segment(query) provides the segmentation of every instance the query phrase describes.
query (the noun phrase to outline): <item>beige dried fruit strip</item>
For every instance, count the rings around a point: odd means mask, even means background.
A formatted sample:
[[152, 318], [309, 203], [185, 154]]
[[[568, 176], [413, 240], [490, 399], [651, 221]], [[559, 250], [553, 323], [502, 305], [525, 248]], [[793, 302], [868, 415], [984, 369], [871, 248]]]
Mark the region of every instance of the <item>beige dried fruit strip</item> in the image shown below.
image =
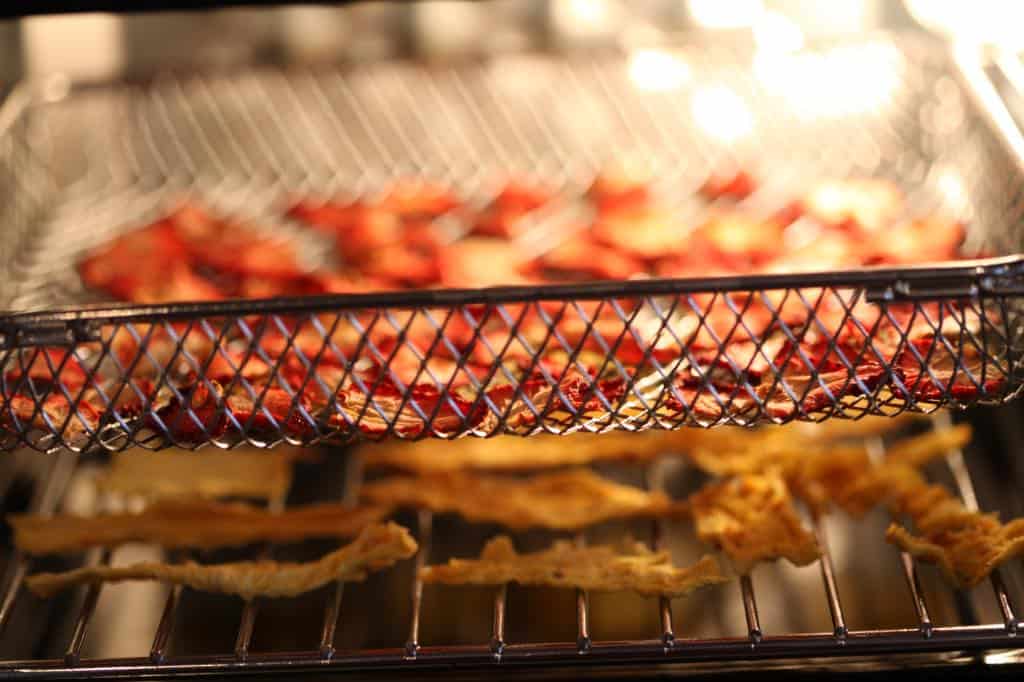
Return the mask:
[[386, 507], [352, 507], [337, 503], [324, 503], [292, 508], [276, 513], [238, 503], [222, 503], [197, 500], [160, 500], [138, 513], [108, 514], [96, 516], [59, 516], [13, 515], [6, 517], [13, 529], [16, 547], [29, 554], [48, 554], [81, 551], [91, 547], [115, 547], [128, 542], [147, 542], [169, 548], [209, 548], [242, 545], [260, 541], [292, 542], [315, 537], [352, 537], [369, 524], [382, 521], [391, 511]]
[[653, 552], [641, 543], [627, 542], [620, 547], [610, 546], [578, 547], [567, 541], [556, 541], [551, 548], [538, 552], [522, 554], [517, 553], [510, 538], [499, 535], [488, 542], [478, 559], [452, 559], [446, 564], [421, 568], [420, 576], [424, 582], [460, 585], [501, 585], [511, 582], [534, 586], [571, 587], [595, 591], [633, 591], [643, 595], [680, 597], [704, 586], [721, 583], [728, 580], [713, 557], [705, 556], [692, 566], [679, 568], [672, 565], [669, 554], [663, 551]]
[[361, 492], [362, 498], [375, 504], [428, 509], [435, 512], [454, 512], [471, 521], [498, 523], [512, 529], [541, 528], [575, 530], [608, 520], [641, 517], [670, 517], [686, 514], [686, 504], [674, 501], [661, 492], [651, 492], [609, 481], [586, 469], [574, 469], [524, 478], [456, 472], [420, 477], [391, 477], [365, 484]]
[[603, 434], [543, 435], [526, 438], [515, 436], [501, 436], [486, 439], [466, 438], [450, 441], [427, 440], [416, 442], [382, 442], [367, 445], [361, 448], [367, 467], [390, 467], [423, 474], [466, 470], [519, 471], [585, 464], [607, 460], [648, 460], [662, 453], [681, 450], [690, 439], [668, 431], [648, 431], [641, 433], [610, 432]]
[[299, 451], [286, 448], [267, 450], [241, 448], [230, 451], [211, 451], [191, 452], [183, 450], [168, 450], [153, 452], [132, 451], [114, 454], [110, 468], [98, 479], [99, 488], [104, 492], [142, 496], [147, 498], [190, 497], [208, 498], [241, 497], [264, 499], [275, 499], [285, 496], [291, 484], [293, 463], [300, 455]]
[[313, 590], [334, 581], [362, 581], [370, 572], [391, 566], [397, 561], [414, 556], [418, 545], [406, 529], [393, 523], [367, 526], [353, 542], [312, 562], [302, 563], [280, 562], [269, 560], [203, 565], [191, 561], [179, 564], [149, 562], [120, 567], [106, 566], [92, 566], [61, 573], [43, 573], [30, 576], [26, 581], [28, 588], [38, 596], [48, 597], [75, 585], [138, 580], [150, 580], [186, 585], [196, 590], [239, 595], [246, 599], [258, 596], [289, 597]]

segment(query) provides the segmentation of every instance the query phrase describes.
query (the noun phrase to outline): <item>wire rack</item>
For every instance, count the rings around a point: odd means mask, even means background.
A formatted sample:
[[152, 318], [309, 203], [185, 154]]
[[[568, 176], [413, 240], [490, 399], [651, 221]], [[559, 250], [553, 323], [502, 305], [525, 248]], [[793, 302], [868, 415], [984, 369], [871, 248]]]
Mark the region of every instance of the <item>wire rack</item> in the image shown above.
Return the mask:
[[[738, 46], [698, 44], [672, 51], [505, 57], [450, 68], [391, 62], [348, 69], [270, 69], [222, 75], [163, 76], [150, 82], [68, 90], [59, 80], [20, 90], [5, 107], [0, 172], [6, 250], [0, 257], [0, 303], [14, 312], [0, 316], [0, 448], [96, 448], [302, 443], [367, 439], [657, 428], [813, 420], [1006, 401], [1019, 391], [1021, 264], [1014, 257], [930, 268], [698, 280], [650, 281], [144, 307], [97, 305], [72, 267], [90, 248], [157, 217], [178, 199], [190, 197], [300, 242], [310, 268], [323, 263], [327, 250], [284, 214], [294, 196], [369, 196], [394, 179], [424, 177], [450, 184], [471, 203], [485, 204], [503, 176], [542, 177], [570, 197], [581, 197], [598, 171], [613, 160], [636, 159], [655, 172], [654, 192], [682, 218], [698, 219], [706, 207], [689, 203], [711, 167], [762, 167], [766, 184], [746, 202], [754, 210], [773, 210], [820, 177], [873, 176], [897, 182], [913, 215], [935, 212], [969, 222], [967, 247], [971, 252], [1014, 253], [1020, 248], [1022, 167], [941, 47], [886, 35], [779, 58], [758, 56]], [[524, 240], [539, 252], [558, 244], [564, 225], [579, 221], [581, 206], [571, 201], [555, 215], [538, 211]], [[437, 219], [455, 240], [463, 230], [452, 215]]]
[[[229, 604], [188, 590], [172, 589], [150, 608], [159, 615], [149, 651], [127, 659], [90, 658], [87, 634], [105, 624], [92, 622], [102, 593], [131, 602], [134, 611], [142, 604], [117, 588], [87, 587], [71, 605], [52, 607], [71, 618], [60, 633], [45, 649], [62, 652], [57, 658], [0, 661], [0, 674], [34, 677], [143, 675], [167, 677], [230, 672], [480, 669], [510, 670], [520, 666], [685, 665], [706, 670], [748, 665], [806, 666], [810, 659], [825, 667], [851, 665], [860, 670], [906, 665], [1020, 662], [1019, 619], [1013, 603], [1022, 586], [1018, 563], [1005, 564], [987, 584], [968, 592], [952, 592], [934, 567], [918, 567], [912, 558], [882, 544], [886, 519], [848, 521], [833, 513], [812, 523], [823, 554], [817, 565], [782, 572], [780, 566], [763, 566], [739, 581], [677, 602], [635, 599], [600, 606], [581, 590], [572, 595], [506, 586], [496, 590], [426, 587], [401, 567], [368, 585], [337, 585], [317, 591], [309, 600], [259, 600]], [[978, 509], [979, 497], [1013, 510], [1020, 506], [1014, 482], [993, 477], [987, 465], [999, 460], [997, 441], [986, 441], [976, 460], [953, 450], [931, 475], [952, 485], [969, 508]], [[411, 520], [421, 546], [414, 567], [474, 553], [492, 530], [421, 512]], [[24, 576], [33, 569], [28, 560], [15, 555], [10, 562], [0, 609], [0, 628], [11, 634], [20, 626], [29, 633], [45, 607], [21, 589]], [[678, 525], [597, 528], [575, 537], [578, 542], [629, 532], [657, 546], [696, 557], [702, 549]], [[52, 457], [49, 471], [43, 470], [33, 507], [42, 514], [56, 509], [81, 460], [67, 453]], [[652, 489], [676, 489], [690, 470], [671, 466], [672, 459], [661, 459], [645, 469], [629, 466], [615, 475], [642, 480]], [[278, 633], [309, 632], [306, 648], [266, 652], [253, 645], [261, 612], [270, 609], [262, 625]], [[648, 613], [637, 639], [610, 642], [600, 630], [633, 619], [638, 612]], [[209, 650], [204, 638], [230, 639], [201, 625], [236, 628], [233, 649], [199, 656], [187, 647]], [[359, 457], [348, 457], [340, 498], [356, 500], [362, 476]], [[465, 621], [461, 630], [436, 626], [454, 614]], [[110, 562], [116, 558], [109, 552], [87, 555], [85, 561]], [[967, 465], [980, 472], [987, 487], [976, 489]], [[551, 627], [549, 620], [567, 623], [576, 636], [565, 641], [566, 628]], [[884, 456], [885, 443], [880, 437], [870, 442], [879, 457]], [[546, 543], [550, 538], [520, 536], [518, 542]], [[934, 417], [935, 428], [949, 428], [948, 416]], [[283, 549], [265, 547], [254, 552], [280, 556]], [[302, 619], [316, 619], [317, 628], [299, 626]], [[860, 623], [880, 621], [890, 626], [865, 628]], [[899, 603], [898, 614], [879, 617]]]

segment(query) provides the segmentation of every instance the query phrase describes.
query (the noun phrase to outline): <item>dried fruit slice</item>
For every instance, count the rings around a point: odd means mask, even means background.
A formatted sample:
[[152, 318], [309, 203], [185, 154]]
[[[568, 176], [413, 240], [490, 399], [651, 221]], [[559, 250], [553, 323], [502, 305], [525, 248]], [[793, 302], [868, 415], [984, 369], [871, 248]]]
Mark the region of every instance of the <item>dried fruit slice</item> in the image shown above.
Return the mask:
[[572, 587], [594, 591], [633, 591], [643, 595], [681, 597], [699, 588], [728, 581], [713, 558], [707, 555], [693, 565], [685, 568], [673, 567], [668, 552], [653, 552], [640, 543], [628, 542], [619, 547], [609, 546], [577, 547], [566, 541], [557, 541], [549, 550], [519, 555], [507, 535], [490, 539], [477, 560], [451, 559], [447, 564], [423, 567], [419, 576], [424, 582], [460, 585], [503, 585], [510, 582], [557, 587]]
[[275, 597], [292, 597], [318, 588], [333, 581], [362, 581], [370, 572], [389, 567], [399, 560], [414, 556], [418, 546], [406, 529], [393, 523], [367, 526], [353, 542], [315, 561], [306, 563], [292, 563], [267, 560], [208, 565], [201, 565], [191, 561], [180, 564], [142, 563], [122, 567], [106, 566], [90, 566], [62, 573], [42, 573], [27, 577], [26, 586], [40, 597], [50, 597], [65, 589], [83, 584], [97, 584], [130, 580], [152, 580], [186, 585], [195, 590], [232, 594], [248, 599], [258, 596]]
[[579, 529], [608, 520], [643, 517], [670, 517], [685, 513], [685, 505], [674, 502], [665, 495], [611, 482], [586, 469], [573, 470], [537, 475], [527, 479], [453, 472], [422, 477], [393, 477], [367, 483], [360, 492], [363, 498], [375, 503], [395, 506], [425, 508], [437, 512], [456, 512], [470, 521], [498, 523], [515, 530], [536, 527], [556, 529]]
[[593, 233], [595, 238], [622, 252], [641, 258], [651, 260], [662, 258], [683, 251], [687, 248], [693, 227], [680, 220], [678, 215], [668, 209], [644, 205], [646, 206], [628, 207], [604, 212], [593, 225]]
[[757, 563], [783, 558], [798, 566], [806, 565], [819, 559], [820, 551], [813, 534], [803, 527], [784, 479], [776, 470], [763, 473], [744, 475], [723, 482], [708, 484], [690, 498], [699, 538], [720, 548], [729, 556], [739, 573], [747, 575]]
[[829, 224], [843, 226], [868, 236], [877, 235], [896, 221], [904, 209], [902, 192], [893, 184], [885, 180], [861, 178], [835, 181], [825, 181], [813, 188], [804, 199], [804, 206], [809, 213]]
[[381, 522], [390, 511], [383, 507], [353, 507], [336, 503], [326, 503], [290, 508], [278, 513], [244, 504], [197, 501], [165, 500], [151, 505], [137, 513], [119, 513], [94, 516], [71, 516], [9, 515], [7, 519], [14, 531], [15, 546], [26, 553], [36, 555], [78, 552], [94, 547], [113, 548], [129, 542], [145, 542], [168, 548], [207, 548], [239, 546], [261, 541], [292, 542], [315, 537], [352, 537], [369, 524]]

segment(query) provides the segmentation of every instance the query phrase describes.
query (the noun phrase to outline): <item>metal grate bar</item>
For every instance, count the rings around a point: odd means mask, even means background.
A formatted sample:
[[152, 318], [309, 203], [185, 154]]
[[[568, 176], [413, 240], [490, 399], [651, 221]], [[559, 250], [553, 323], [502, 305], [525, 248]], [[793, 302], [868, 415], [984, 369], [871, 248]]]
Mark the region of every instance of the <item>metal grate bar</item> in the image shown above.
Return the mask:
[[[53, 457], [53, 462], [43, 479], [44, 483], [38, 489], [28, 508], [34, 513], [42, 515], [50, 515], [55, 511], [77, 463], [77, 455], [67, 451], [62, 451]], [[9, 576], [5, 581], [6, 586], [0, 606], [0, 637], [4, 632], [9, 622], [20, 590], [32, 564], [31, 559], [17, 550], [12, 558]]]
[[759, 618], [757, 605], [752, 582], [750, 574], [740, 576], [740, 584], [749, 639], [754, 644], [761, 642], [763, 635]]
[[[587, 591], [583, 589], [576, 589], [577, 640], [576, 644], [578, 651], [582, 653], [591, 650], [592, 642], [589, 626], [589, 596]], [[574, 543], [579, 547], [583, 547], [586, 543], [585, 536], [582, 532], [574, 536]]]
[[[925, 638], [931, 637], [934, 629], [923, 590], [921, 586], [914, 557], [905, 551], [901, 551], [900, 556], [905, 582], [910, 593], [918, 619], [919, 629]], [[885, 448], [883, 439], [879, 436], [875, 436], [866, 440], [865, 446], [871, 460], [876, 463], [880, 463], [885, 458]]]
[[[65, 652], [64, 660], [70, 667], [79, 664], [81, 651], [91, 618], [93, 614], [102, 590], [102, 582], [89, 585], [75, 624], [72, 636]], [[87, 563], [103, 566], [110, 563], [112, 552], [108, 550], [102, 550], [98, 552], [91, 552], [96, 559]]]
[[827, 531], [824, 520], [815, 515], [813, 522], [814, 529], [821, 552], [820, 564], [823, 582], [826, 592], [830, 614], [832, 620], [834, 636], [838, 639], [845, 639], [848, 631], [835, 578], [833, 560], [830, 552]]
[[[321, 657], [326, 660], [331, 658], [335, 652], [335, 637], [340, 610], [344, 592], [344, 581], [337, 581], [325, 609], [323, 625], [319, 649]], [[345, 473], [345, 485], [341, 500], [346, 504], [352, 505], [357, 502], [359, 489], [363, 480], [363, 463], [362, 456], [357, 452], [349, 452], [347, 455]]]
[[506, 644], [505, 639], [505, 620], [507, 601], [507, 591], [508, 585], [506, 584], [498, 588], [495, 594], [494, 602], [493, 615], [492, 634], [490, 642], [490, 647], [495, 656], [500, 658], [504, 650]]
[[[963, 451], [958, 448], [947, 453], [946, 462], [953, 476], [955, 484], [962, 500], [965, 508], [972, 512], [976, 512], [980, 509], [975, 488], [966, 463]], [[1002, 615], [1006, 629], [1011, 633], [1016, 633], [1019, 622], [1015, 615], [1013, 606], [998, 567], [991, 574], [989, 580]], [[944, 430], [952, 427], [952, 420], [947, 412], [938, 412], [933, 417], [933, 425], [936, 430]]]
[[176, 612], [183, 589], [181, 585], [173, 585], [170, 590], [154, 637], [150, 652], [150, 660], [158, 665], [164, 661], [170, 636], [172, 634]]
[[[671, 598], [662, 595], [659, 599], [659, 614], [661, 626], [661, 635], [663, 643], [668, 647], [674, 645], [675, 641]], [[655, 459], [646, 469], [644, 480], [647, 488], [652, 491], [664, 491], [664, 478], [660, 473], [659, 460]], [[663, 522], [659, 519], [655, 519], [651, 525], [651, 548], [656, 551], [663, 549], [664, 543], [664, 531]]]
[[412, 606], [409, 635], [405, 647], [406, 656], [416, 657], [420, 647], [419, 636], [422, 602], [423, 584], [419, 574], [429, 557], [431, 543], [433, 514], [429, 511], [421, 509], [418, 514], [418, 539], [420, 547], [415, 559], [413, 584], [411, 594]]
[[[248, 658], [250, 645], [259, 608], [259, 600], [255, 598], [245, 599], [234, 649], [234, 655], [237, 661], [244, 661]], [[268, 508], [273, 513], [280, 513], [284, 508], [285, 503], [283, 497], [269, 501]], [[271, 544], [266, 544], [261, 548], [256, 560], [270, 559], [273, 550]]]
[[932, 636], [934, 628], [918, 575], [913, 557], [904, 550], [901, 554], [901, 561], [907, 586], [910, 591], [919, 623], [919, 627], [923, 636], [927, 638]]

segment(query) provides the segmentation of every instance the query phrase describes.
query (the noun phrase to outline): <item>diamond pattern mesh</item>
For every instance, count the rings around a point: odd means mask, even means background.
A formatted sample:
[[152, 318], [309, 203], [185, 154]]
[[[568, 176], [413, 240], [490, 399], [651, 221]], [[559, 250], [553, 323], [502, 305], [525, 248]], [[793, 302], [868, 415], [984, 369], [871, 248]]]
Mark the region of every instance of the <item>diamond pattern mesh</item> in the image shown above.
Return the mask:
[[[97, 311], [73, 317], [0, 317], [0, 447], [161, 447], [340, 440], [681, 427], [829, 418], [1005, 400], [1019, 391], [1019, 276], [1013, 266], [993, 265], [944, 277], [945, 291], [907, 292], [905, 279], [892, 274], [677, 285], [604, 285], [496, 296], [386, 297], [357, 306], [349, 300]], [[759, 164], [766, 187], [753, 198], [765, 212], [818, 177], [875, 176], [898, 182], [914, 215], [939, 212], [968, 222], [968, 252], [1008, 253], [1020, 250], [1024, 187], [1019, 168], [953, 78], [947, 57], [925, 45], [880, 37], [862, 45], [750, 63], [750, 54], [721, 43], [679, 49], [689, 79], [675, 90], [641, 88], [629, 54], [517, 57], [449, 68], [394, 64], [311, 71], [269, 69], [227, 76], [167, 76], [142, 86], [109, 86], [26, 107], [0, 138], [0, 307], [14, 311], [77, 308], [91, 301], [72, 265], [97, 244], [147, 222], [183, 194], [300, 242], [308, 266], [318, 267], [326, 250], [278, 209], [296, 196], [339, 192], [355, 200], [401, 177], [424, 176], [453, 186], [462, 196], [488, 198], [495, 173], [543, 177], [564, 195], [582, 195], [598, 170], [616, 158], [638, 159], [655, 171], [654, 192], [684, 218], [703, 210], [686, 203], [714, 167]], [[564, 216], [537, 210], [525, 238], [539, 252], [551, 248], [552, 225], [573, 222], [571, 201]], [[876, 76], [871, 92], [835, 88], [836, 74], [851, 66]], [[728, 131], [706, 120], [706, 105], [725, 103], [740, 109]]]

